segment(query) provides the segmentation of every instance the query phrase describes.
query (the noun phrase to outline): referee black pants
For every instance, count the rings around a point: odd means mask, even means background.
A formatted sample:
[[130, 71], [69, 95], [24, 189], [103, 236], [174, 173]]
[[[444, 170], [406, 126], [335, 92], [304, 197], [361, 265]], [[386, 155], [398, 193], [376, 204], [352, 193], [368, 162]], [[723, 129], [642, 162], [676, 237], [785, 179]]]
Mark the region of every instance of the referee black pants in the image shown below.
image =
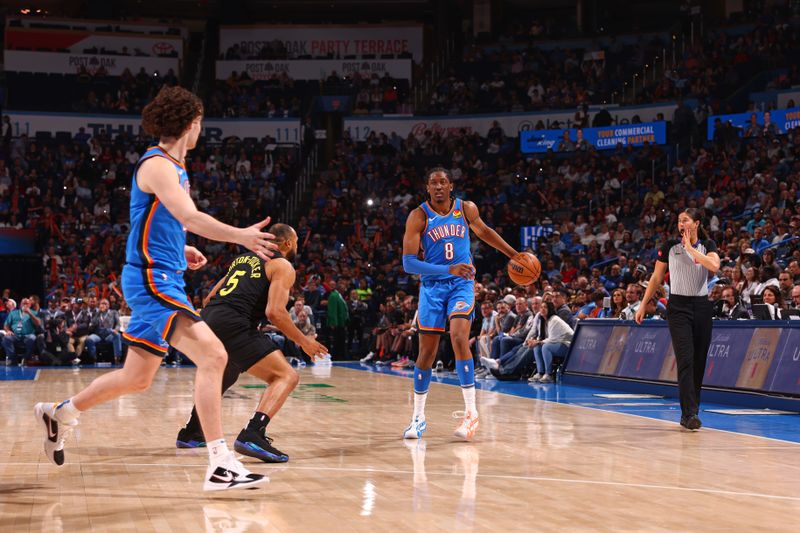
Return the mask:
[[680, 403], [683, 417], [698, 414], [701, 390], [712, 333], [712, 305], [706, 296], [691, 296], [671, 295], [668, 304], [668, 323], [673, 347], [677, 362], [677, 371]]

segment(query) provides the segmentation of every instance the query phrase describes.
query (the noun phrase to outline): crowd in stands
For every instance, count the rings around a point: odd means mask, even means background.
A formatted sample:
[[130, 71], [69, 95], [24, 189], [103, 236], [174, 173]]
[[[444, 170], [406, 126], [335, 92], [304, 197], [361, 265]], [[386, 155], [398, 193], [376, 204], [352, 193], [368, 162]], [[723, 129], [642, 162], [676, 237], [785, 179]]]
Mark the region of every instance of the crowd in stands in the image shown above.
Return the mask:
[[[356, 73], [344, 76], [334, 71], [321, 81], [296, 81], [282, 71], [253, 80], [246, 72], [234, 72], [225, 80], [217, 80], [207, 95], [205, 106], [205, 116], [231, 118], [243, 117], [254, 118], [258, 117], [273, 118], [300, 117], [303, 109], [307, 109], [312, 99], [323, 90], [330, 94], [352, 96], [353, 114], [374, 114], [411, 112], [408, 81], [391, 78], [388, 74], [380, 77], [375, 73], [369, 76]], [[63, 76], [64, 89], [52, 98], [40, 98], [38, 93], [55, 81], [45, 75], [26, 75], [12, 74], [14, 88], [9, 95], [14, 108], [36, 110], [137, 115], [163, 86], [174, 86], [179, 80], [173, 71], [149, 74], [142, 69], [134, 75], [126, 68], [119, 77], [112, 77], [101, 67], [92, 73], [84, 67], [74, 76]]]
[[[107, 347], [107, 363], [120, 362], [122, 355], [122, 334], [130, 319], [130, 311], [122, 299], [117, 296], [99, 299], [92, 292], [85, 300], [80, 297], [71, 298], [54, 294], [48, 297], [46, 306], [42, 308], [38, 296], [23, 297], [18, 304], [11, 296], [4, 298], [4, 308], [0, 313], [4, 328], [0, 335], [7, 365], [39, 363], [52, 365], [81, 364], [80, 355], [90, 362], [98, 362], [98, 347]], [[113, 300], [115, 307], [119, 301], [118, 309], [111, 308]]]
[[[346, 133], [334, 156], [318, 177], [308, 211], [296, 225], [300, 241], [297, 291], [303, 322], [326, 336], [337, 356], [372, 353], [377, 362], [407, 365], [414, 354], [417, 281], [400, 267], [403, 230], [408, 211], [424, 200], [424, 169], [441, 164], [450, 170], [458, 194], [477, 202], [482, 218], [516, 246], [520, 225], [538, 225], [548, 229], [534, 246], [544, 268], [541, 280], [528, 287], [515, 287], [507, 277], [504, 257], [477, 240], [471, 249], [479, 275], [476, 288], [482, 319], [475, 321], [473, 344], [477, 356], [484, 357], [484, 374], [505, 378], [529, 374], [550, 381], [549, 362], [563, 354], [574, 321], [588, 317], [631, 318], [640, 304], [648, 306], [648, 318], [662, 318], [668, 303], [668, 286], [651, 302], [640, 301], [659, 246], [674, 232], [676, 214], [688, 206], [705, 210], [705, 228], [721, 250], [722, 270], [709, 284], [719, 318], [749, 318], [762, 301], [773, 318], [785, 318], [780, 311], [800, 305], [800, 172], [800, 132], [739, 139], [727, 144], [708, 143], [669, 168], [651, 163], [665, 159], [660, 147], [622, 148], [601, 153], [592, 150], [525, 158], [497, 124], [486, 137], [464, 131], [447, 134], [429, 131], [404, 138], [372, 133], [365, 142], [355, 142]], [[5, 303], [10, 316], [4, 345], [12, 363], [18, 352], [62, 355], [61, 362], [95, 359], [98, 344], [113, 356], [120, 355], [116, 335], [125, 325], [121, 318], [91, 322], [106, 306], [127, 316], [116, 279], [122, 266], [131, 171], [149, 139], [121, 134], [115, 138], [80, 133], [68, 144], [41, 146], [23, 136], [9, 141], [0, 160], [0, 225], [37, 229], [46, 269], [47, 307], [40, 310], [37, 298], [25, 298], [25, 305]], [[186, 163], [192, 178], [192, 195], [202, 209], [234, 225], [244, 226], [278, 210], [297, 164], [292, 152], [266, 152], [267, 140], [197, 148]], [[238, 249], [196, 238], [195, 244], [209, 256], [209, 266], [187, 275], [188, 289], [197, 307]], [[49, 333], [20, 311], [33, 308], [43, 323], [50, 307], [65, 313], [62, 325], [51, 317]], [[442, 343], [441, 365], [453, 364], [447, 342]]]
[[[646, 305], [648, 318], [662, 318], [668, 306], [668, 283], [652, 302], [640, 302], [659, 247], [674, 232], [676, 216], [685, 207], [699, 207], [705, 211], [705, 228], [718, 246], [723, 268], [709, 283], [719, 318], [750, 318], [762, 301], [773, 318], [786, 318], [781, 311], [800, 306], [800, 171], [800, 132], [742, 139], [731, 145], [708, 144], [668, 168], [651, 164], [664, 159], [659, 146], [524, 157], [497, 125], [484, 137], [466, 132], [443, 134], [429, 131], [406, 138], [372, 133], [365, 142], [354, 142], [347, 134], [316, 182], [308, 211], [295, 226], [301, 239], [295, 300], [302, 298], [303, 319], [327, 339], [337, 357], [361, 355], [368, 351], [381, 364], [407, 365], [415, 352], [414, 319], [418, 281], [401, 270], [402, 234], [408, 212], [424, 200], [424, 170], [440, 164], [450, 169], [458, 195], [476, 201], [483, 219], [516, 247], [521, 225], [538, 225], [553, 231], [534, 244], [544, 269], [540, 281], [528, 287], [514, 287], [505, 271], [506, 258], [477, 240], [471, 246], [478, 275], [476, 289], [482, 320], [475, 320], [473, 344], [477, 355], [486, 359], [483, 373], [503, 378], [527, 375], [550, 381], [549, 362], [563, 354], [562, 346], [548, 346], [547, 338], [565, 346], [576, 321], [587, 317], [631, 318], [639, 305]], [[4, 226], [37, 228], [47, 273], [47, 297], [55, 297], [52, 304], [94, 317], [104, 297], [113, 311], [125, 308], [115, 280], [122, 266], [127, 217], [127, 190], [133, 165], [148, 139], [125, 136], [86, 138], [85, 134], [70, 145], [42, 147], [24, 138], [13, 139], [0, 163], [0, 223]], [[245, 225], [278, 210], [296, 163], [289, 154], [265, 153], [265, 144], [214, 146], [199, 145], [186, 163], [192, 178], [192, 195], [202, 209], [234, 225]], [[237, 250], [232, 246], [196, 239], [195, 244], [209, 256], [209, 266], [187, 276], [188, 289], [197, 307]], [[113, 330], [97, 324], [93, 333], [115, 353]], [[453, 364], [447, 341], [440, 357], [443, 366]], [[42, 338], [23, 349], [41, 347]], [[80, 357], [92, 360], [88, 348]]]
[[[47, 303], [85, 311], [85, 337], [95, 333], [101, 338], [96, 343], [116, 345], [117, 339], [105, 331], [114, 329], [100, 324], [96, 330], [89, 330], [96, 309], [102, 309], [101, 300], [106, 299], [112, 311], [124, 311], [123, 300], [118, 281], [124, 259], [125, 240], [128, 232], [128, 204], [132, 173], [139, 156], [152, 142], [145, 135], [133, 136], [123, 132], [112, 138], [103, 132], [93, 137], [82, 130], [69, 142], [50, 141], [43, 145], [24, 136], [5, 141], [0, 159], [0, 227], [34, 228], [46, 273], [45, 286]], [[297, 148], [275, 146], [275, 140], [267, 137], [261, 140], [247, 139], [220, 145], [207, 145], [203, 139], [187, 158], [186, 165], [192, 177], [191, 194], [201, 209], [231, 224], [245, 226], [263, 219], [263, 213], [280, 213], [298, 171]], [[189, 278], [193, 299], [197, 306], [225, 267], [225, 262], [236, 250], [221, 244], [195, 239], [194, 243], [210, 255], [209, 265]], [[87, 342], [84, 354], [82, 343], [57, 352], [66, 354], [62, 360], [94, 359], [92, 342]], [[4, 299], [14, 298], [21, 310], [22, 294], [6, 294]], [[43, 351], [41, 341], [25, 347]], [[38, 298], [32, 298], [32, 309], [39, 313]], [[69, 334], [69, 319], [61, 333]]]
[[[749, 31], [738, 32], [728, 29], [712, 29], [698, 37], [693, 44], [669, 54], [668, 64], [663, 61], [664, 50], [672, 51], [673, 43], [670, 34], [657, 34], [634, 43], [608, 37], [589, 48], [566, 43], [563, 48], [542, 49], [532, 34], [541, 35], [545, 26], [535, 21], [526, 33], [532, 36], [525, 44], [502, 40], [498, 43], [466, 46], [460, 61], [435, 83], [422, 112], [432, 114], [462, 114], [488, 112], [518, 112], [579, 108], [616, 102], [636, 104], [692, 98], [718, 111], [725, 111], [721, 100], [758, 72], [774, 71], [764, 89], [787, 88], [800, 78], [796, 64], [800, 51], [800, 40], [796, 28], [768, 18]], [[334, 72], [307, 87], [292, 80], [284, 73], [276, 73], [265, 79], [253, 80], [245, 72], [216, 83], [208, 102], [209, 116], [299, 116], [302, 101], [319, 93], [320, 86], [330, 94], [346, 94], [353, 97], [355, 114], [411, 112], [408, 82], [379, 76], [343, 75]], [[77, 76], [83, 87], [76, 111], [135, 113], [144, 100], [164, 83], [174, 83], [174, 72], [155, 76], [140, 72], [135, 77], [127, 72], [117, 84], [101, 68], [91, 74], [84, 69]], [[236, 44], [220, 55], [226, 59], [287, 59], [287, 51], [281, 42], [275, 40], [247, 54]], [[642, 76], [645, 64], [650, 70]], [[652, 70], [655, 57], [657, 73]]]
[[83, 65], [76, 74], [67, 75], [20, 73], [6, 73], [9, 85], [8, 104], [10, 108], [18, 110], [139, 115], [142, 109], [164, 85], [172, 86], [179, 82], [176, 74], [171, 68], [166, 72], [147, 72], [143, 67], [135, 74], [126, 68], [120, 76], [111, 76], [101, 65], [94, 71]]
[[284, 72], [277, 72], [265, 79], [254, 80], [245, 72], [240, 73], [232, 72], [228, 79], [216, 81], [213, 90], [209, 96], [206, 108], [207, 116], [222, 117], [266, 117], [271, 118], [300, 116], [302, 100], [302, 95], [301, 91], [306, 85], [297, 83]]
[[433, 114], [458, 114], [488, 112], [517, 112], [575, 108], [585, 104], [627, 103], [636, 104], [692, 99], [707, 102], [719, 111], [721, 100], [735, 92], [741, 84], [760, 72], [775, 72], [765, 89], [789, 88], [798, 77], [797, 60], [800, 55], [800, 36], [797, 29], [778, 18], [768, 17], [747, 32], [724, 28], [710, 30], [695, 39], [694, 43], [678, 46], [669, 33], [659, 33], [634, 43], [615, 38], [607, 38], [588, 48], [567, 41], [560, 49], [555, 42], [546, 50], [536, 44], [546, 27], [536, 20], [528, 30], [518, 24], [516, 28], [524, 37], [524, 44], [506, 37], [495, 43], [466, 46], [460, 63], [436, 82], [425, 112]]
[[[588, 318], [629, 319], [644, 305], [647, 319], [663, 319], [669, 310], [669, 279], [650, 301], [641, 301], [660, 246], [675, 234], [677, 214], [691, 206], [704, 211], [704, 228], [718, 247], [723, 266], [708, 284], [717, 319], [784, 318], [800, 306], [800, 129], [783, 132], [757, 121], [741, 135], [720, 123], [712, 142], [685, 144], [678, 158], [667, 158], [663, 147], [648, 145], [597, 152], [590, 147], [525, 157], [514, 139], [495, 122], [485, 137], [466, 130], [416, 132], [406, 137], [374, 133], [357, 142], [346, 132], [315, 181], [309, 205], [295, 224], [300, 241], [291, 315], [303, 332], [322, 335], [336, 358], [364, 357], [363, 361], [407, 367], [415, 355], [418, 281], [402, 270], [402, 241], [407, 213], [424, 200], [425, 170], [439, 165], [449, 169], [457, 195], [476, 202], [483, 220], [517, 248], [521, 226], [539, 226], [541, 236], [532, 245], [543, 266], [541, 279], [527, 287], [514, 286], [506, 274], [507, 258], [475, 239], [471, 245], [476, 272], [476, 314], [470, 344], [481, 364], [479, 376], [551, 382], [553, 361], [563, 357], [578, 321]], [[119, 337], [130, 317], [117, 281], [124, 259], [130, 182], [134, 165], [151, 141], [142, 134], [92, 135], [82, 131], [69, 141], [40, 142], [4, 134], [0, 162], [0, 226], [35, 229], [45, 268], [45, 299], [4, 291], [0, 321], [7, 364], [38, 361], [66, 364], [124, 357]], [[462, 64], [436, 85], [429, 110], [438, 113], [534, 110], [580, 106], [575, 123], [589, 125], [593, 118], [584, 104], [597, 103], [617, 91], [629, 68], [637, 68], [663, 46], [657, 40], [630, 47], [612, 42], [599, 56], [578, 48], [544, 52], [535, 47], [477, 46], [466, 51]], [[295, 149], [273, 147], [273, 138], [209, 145], [202, 141], [187, 160], [192, 196], [201, 209], [232, 225], [245, 226], [281, 211], [300, 166]], [[258, 80], [236, 73], [216, 84], [207, 99], [206, 116], [247, 117], [299, 116], [306, 92], [353, 95], [355, 114], [403, 111], [409, 86], [389, 77], [332, 74], [316, 83], [297, 82], [280, 73]], [[793, 58], [799, 44], [794, 29], [772, 24], [738, 36], [711, 32], [679, 57], [678, 65], [636, 97], [649, 101], [687, 96], [711, 100], [739, 82], [743, 66], [763, 63], [775, 69]], [[162, 85], [178, 83], [174, 73], [156, 76], [128, 72], [113, 80], [100, 71], [80, 73], [76, 111], [137, 113]], [[191, 242], [208, 256], [208, 266], [186, 274], [187, 290], [197, 308], [239, 248], [192, 237]], [[676, 138], [704, 130], [709, 103], [695, 113], [680, 104], [671, 124]], [[444, 337], [436, 365], [441, 369], [453, 366], [452, 348]], [[289, 357], [303, 356], [267, 324], [263, 330], [281, 343]], [[277, 45], [260, 49], [258, 59], [277, 59], [286, 52]], [[771, 83], [783, 84], [800, 77], [795, 68]], [[225, 59], [251, 58], [234, 48]]]
[[313, 97], [321, 93], [340, 96], [350, 96], [352, 100], [352, 112], [357, 115], [411, 112], [409, 87], [408, 80], [394, 79], [387, 73], [380, 77], [375, 73], [368, 75], [355, 72], [346, 75], [333, 71], [319, 81], [299, 81], [291, 79], [284, 70], [254, 79], [246, 72], [234, 72], [224, 81], [218, 79], [208, 100], [207, 109], [208, 116], [234, 117], [297, 117], [301, 115], [301, 110], [307, 107]]
[[679, 57], [677, 63], [670, 68], [657, 81], [648, 81], [637, 94], [633, 103], [643, 103], [655, 101], [673, 100], [680, 97], [707, 100], [726, 96], [732, 93], [757, 72], [782, 69], [789, 71], [776, 76], [777, 84], [785, 86], [791, 78], [797, 76], [795, 63], [800, 55], [800, 34], [795, 27], [777, 21], [767, 26], [759, 26], [744, 35], [732, 35], [722, 30], [710, 31], [700, 43], [688, 48]]
[[409, 113], [413, 111], [410, 101], [409, 81], [394, 79], [386, 72], [383, 76], [373, 73], [368, 75], [356, 72], [345, 75], [333, 71], [324, 81], [323, 88], [327, 94], [345, 94], [353, 97], [353, 115]]
[[[383, 362], [409, 366], [407, 357], [414, 355], [414, 321], [416, 281], [401, 270], [401, 241], [407, 212], [423, 200], [423, 169], [442, 164], [451, 170], [458, 194], [477, 202], [483, 218], [510, 242], [517, 243], [520, 225], [540, 225], [554, 230], [538, 242], [535, 250], [544, 267], [542, 281], [528, 288], [514, 287], [505, 274], [506, 259], [477, 241], [473, 243], [474, 260], [479, 273], [478, 302], [490, 301], [483, 309], [485, 319], [512, 312], [518, 301], [523, 315], [529, 310], [541, 313], [542, 302], [552, 301], [556, 314], [569, 328], [585, 317], [632, 319], [639, 306], [645, 304], [647, 318], [665, 318], [668, 305], [668, 284], [650, 302], [640, 302], [660, 245], [675, 232], [677, 214], [686, 207], [700, 207], [705, 213], [705, 228], [719, 247], [723, 268], [709, 283], [719, 319], [753, 317], [752, 293], [773, 306], [772, 318], [787, 318], [777, 309], [800, 306], [800, 179], [795, 164], [800, 154], [800, 132], [736, 140], [732, 145], [709, 144], [692, 150], [686, 160], [679, 160], [670, 168], [651, 165], [666, 158], [659, 147], [621, 148], [601, 155], [591, 150], [566, 155], [550, 154], [526, 160], [496, 126], [486, 139], [466, 132], [447, 136], [431, 132], [405, 138], [375, 134], [359, 144], [345, 136], [332, 163], [320, 176], [309, 213], [300, 222], [302, 269], [322, 276], [324, 288], [311, 284], [321, 300], [328, 289], [344, 281], [343, 294], [363, 283], [372, 290], [368, 307], [378, 312], [371, 357]], [[475, 322], [474, 346], [481, 356], [499, 360], [517, 345], [491, 343], [515, 321], [517, 339], [529, 349], [518, 348], [508, 366], [490, 371], [513, 377], [529, 371], [548, 381], [548, 359], [563, 352], [563, 348], [534, 342], [548, 338], [547, 328], [530, 323], [527, 328], [514, 318], [500, 328], [493, 322]], [[560, 344], [568, 344], [566, 330], [551, 320]], [[783, 279], [782, 294], [773, 298], [771, 287]], [[452, 363], [443, 342], [443, 364]], [[538, 359], [538, 371], [531, 370]]]
[[[205, 96], [205, 113], [207, 117], [238, 118], [273, 118], [300, 117], [309, 107], [314, 97], [324, 94], [350, 97], [352, 103], [343, 105], [342, 110], [359, 114], [411, 113], [413, 109], [410, 98], [409, 81], [391, 78], [388, 74], [383, 76], [355, 73], [343, 75], [334, 71], [320, 80], [293, 80], [283, 70], [254, 79], [245, 72], [234, 72], [225, 80], [216, 80]], [[180, 81], [172, 68], [165, 72], [146, 72], [144, 68], [135, 73], [126, 68], [120, 76], [111, 76], [101, 65], [95, 69], [82, 66], [76, 74], [64, 75], [20, 73], [8, 72], [8, 107], [17, 110], [137, 115], [164, 85], [176, 85]]]
[[505, 43], [518, 42], [525, 42], [529, 40], [543, 40], [557, 37], [560, 28], [551, 17], [544, 18], [536, 17], [530, 20], [523, 19], [519, 21], [516, 17], [509, 22], [504, 32], [499, 38], [500, 41]]
[[435, 83], [426, 112], [433, 114], [464, 114], [486, 112], [518, 112], [568, 108], [574, 108], [584, 103], [589, 104], [611, 102], [611, 93], [621, 89], [619, 77], [613, 76], [614, 72], [608, 72], [608, 58], [595, 59], [590, 56], [585, 59], [583, 49], [558, 50], [545, 52], [532, 46], [522, 50], [471, 47], [464, 54], [463, 62]]
[[140, 114], [143, 108], [158, 92], [164, 86], [173, 86], [178, 84], [178, 78], [172, 69], [162, 74], [157, 73], [149, 74], [142, 67], [135, 76], [129, 69], [125, 69], [119, 77], [110, 78], [102, 68], [92, 74], [82, 67], [77, 75], [76, 86], [85, 96], [76, 100], [72, 110], [83, 113], [103, 113]]

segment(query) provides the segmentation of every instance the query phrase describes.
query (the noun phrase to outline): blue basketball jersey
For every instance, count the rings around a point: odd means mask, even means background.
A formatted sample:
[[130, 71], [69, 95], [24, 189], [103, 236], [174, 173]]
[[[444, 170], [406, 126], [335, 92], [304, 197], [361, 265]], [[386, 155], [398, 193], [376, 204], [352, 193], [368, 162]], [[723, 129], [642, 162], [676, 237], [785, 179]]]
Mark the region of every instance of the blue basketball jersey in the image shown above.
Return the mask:
[[[471, 264], [472, 260], [470, 247], [469, 228], [465, 218], [461, 199], [455, 199], [451, 211], [446, 215], [441, 215], [435, 212], [427, 201], [420, 206], [426, 214], [426, 226], [422, 236], [421, 243], [424, 254], [424, 261], [434, 264], [441, 265]], [[432, 281], [450, 279], [456, 276], [448, 275], [422, 275], [422, 281]]]
[[133, 174], [130, 203], [130, 220], [131, 226], [126, 248], [126, 262], [131, 266], [150, 269], [154, 268], [172, 271], [184, 271], [187, 266], [184, 249], [186, 242], [186, 230], [182, 225], [161, 203], [156, 195], [143, 192], [138, 186], [136, 177], [138, 170], [143, 162], [153, 157], [164, 157], [173, 163], [176, 171], [176, 177], [188, 195], [189, 185], [188, 176], [184, 166], [159, 147], [155, 146], [148, 149], [139, 159]]

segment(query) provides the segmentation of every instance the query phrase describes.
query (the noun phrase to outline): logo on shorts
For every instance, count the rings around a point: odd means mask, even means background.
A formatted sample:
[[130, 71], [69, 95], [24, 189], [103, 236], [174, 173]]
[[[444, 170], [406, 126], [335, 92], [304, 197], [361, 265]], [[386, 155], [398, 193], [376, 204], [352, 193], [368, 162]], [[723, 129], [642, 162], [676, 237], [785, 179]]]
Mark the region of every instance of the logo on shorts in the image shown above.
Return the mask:
[[456, 311], [462, 310], [468, 308], [468, 304], [466, 302], [460, 301], [455, 304], [454, 309]]
[[462, 217], [462, 213], [461, 210], [454, 210], [452, 214], [453, 218], [458, 218]]

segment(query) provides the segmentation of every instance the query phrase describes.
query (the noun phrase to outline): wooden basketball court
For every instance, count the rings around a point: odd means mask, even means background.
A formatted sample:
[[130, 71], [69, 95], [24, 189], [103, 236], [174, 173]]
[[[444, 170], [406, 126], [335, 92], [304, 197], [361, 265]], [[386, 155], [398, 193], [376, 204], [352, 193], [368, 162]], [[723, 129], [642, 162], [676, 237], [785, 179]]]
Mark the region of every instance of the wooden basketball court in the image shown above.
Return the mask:
[[[258, 490], [206, 494], [201, 490], [207, 455], [205, 450], [175, 450], [175, 435], [190, 411], [194, 369], [161, 369], [150, 392], [112, 402], [85, 414], [66, 448], [67, 465], [58, 468], [42, 455], [40, 426], [34, 424], [33, 406], [36, 401], [59, 400], [79, 390], [103, 370], [42, 369], [35, 381], [0, 381], [0, 399], [4, 405], [0, 438], [0, 531], [147, 531], [170, 532], [225, 531], [373, 531], [700, 530], [796, 530], [800, 515], [800, 444], [719, 431], [681, 432], [675, 423], [482, 391], [477, 392], [482, 425], [474, 443], [457, 443], [450, 438], [457, 422], [450, 414], [463, 406], [458, 387], [433, 383], [428, 401], [428, 432], [420, 444], [399, 439], [412, 411], [410, 379], [337, 367], [301, 371], [302, 385], [269, 427], [276, 445], [292, 457], [285, 467], [245, 461], [254, 471], [268, 473], [271, 481]], [[229, 444], [249, 417], [261, 390], [255, 379], [245, 375], [223, 401], [224, 424]]]

